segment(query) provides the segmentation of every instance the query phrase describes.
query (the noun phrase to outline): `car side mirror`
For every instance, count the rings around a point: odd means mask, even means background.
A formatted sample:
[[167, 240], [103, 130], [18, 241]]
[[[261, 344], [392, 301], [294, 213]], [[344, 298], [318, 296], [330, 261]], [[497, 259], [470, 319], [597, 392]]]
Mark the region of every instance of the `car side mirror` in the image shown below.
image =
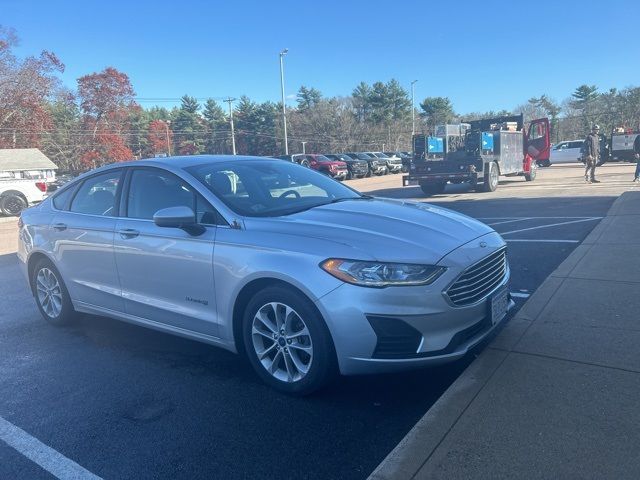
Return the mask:
[[202, 234], [205, 230], [205, 228], [197, 223], [195, 214], [191, 208], [184, 206], [176, 206], [162, 209], [156, 212], [152, 218], [156, 226], [168, 228], [179, 228], [194, 236]]

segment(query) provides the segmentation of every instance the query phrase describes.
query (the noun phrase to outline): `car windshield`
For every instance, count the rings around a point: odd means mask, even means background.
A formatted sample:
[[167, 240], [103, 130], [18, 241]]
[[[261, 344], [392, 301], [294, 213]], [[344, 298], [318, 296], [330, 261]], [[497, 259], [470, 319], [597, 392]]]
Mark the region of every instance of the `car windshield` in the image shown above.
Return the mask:
[[288, 215], [319, 206], [346, 200], [367, 198], [356, 191], [326, 176], [296, 164], [267, 160], [247, 160], [228, 162], [213, 162], [186, 168], [186, 170], [194, 176], [232, 210], [240, 215], [254, 217], [268, 217]]
[[335, 159], [331, 159], [323, 155], [316, 155], [315, 157], [316, 161], [321, 162], [326, 162], [335, 161]]
[[356, 153], [351, 155], [361, 160], [368, 160], [373, 158], [373, 157], [367, 154], [361, 153]]
[[375, 152], [374, 155], [379, 158], [389, 158], [388, 156], [381, 152]]

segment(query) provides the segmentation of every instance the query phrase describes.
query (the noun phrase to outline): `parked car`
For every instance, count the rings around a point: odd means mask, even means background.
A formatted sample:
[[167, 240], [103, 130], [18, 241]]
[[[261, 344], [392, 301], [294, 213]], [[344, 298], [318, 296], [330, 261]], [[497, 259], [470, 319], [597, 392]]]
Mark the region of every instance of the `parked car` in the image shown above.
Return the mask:
[[305, 154], [291, 154], [289, 155], [283, 155], [274, 157], [272, 158], [276, 158], [299, 164], [308, 168], [311, 168], [310, 162]]
[[396, 152], [382, 152], [384, 153], [390, 157], [395, 157], [400, 158], [402, 164], [401, 171], [404, 173], [408, 172], [410, 167], [410, 163], [412, 158], [411, 155], [410, 155], [405, 152], [402, 152], [398, 151]]
[[52, 193], [65, 184], [75, 178], [75, 176], [70, 174], [60, 174], [51, 182], [47, 183], [47, 191], [50, 195]]
[[369, 155], [373, 156], [385, 162], [387, 169], [387, 173], [399, 173], [402, 168], [402, 162], [400, 158], [396, 157], [390, 157], [382, 152], [363, 152]]
[[552, 164], [571, 163], [575, 163], [580, 162], [581, 154], [581, 149], [584, 142], [583, 140], [574, 140], [570, 141], [564, 141], [554, 145], [551, 149], [549, 160], [539, 165], [544, 167], [549, 166]]
[[343, 180], [347, 178], [348, 174], [347, 164], [342, 161], [330, 159], [323, 155], [317, 154], [305, 154], [306, 159], [309, 163], [311, 169], [315, 170], [338, 180]]
[[[258, 157], [205, 156], [148, 159], [105, 166], [75, 179], [38, 205], [23, 212], [19, 224], [19, 259], [41, 315], [54, 326], [70, 323], [78, 312], [101, 315], [216, 345], [246, 356], [258, 375], [269, 385], [291, 394], [307, 394], [326, 384], [337, 371], [346, 375], [400, 370], [439, 364], [459, 358], [496, 328], [511, 305], [508, 288], [510, 273], [504, 240], [491, 228], [462, 214], [422, 203], [369, 197], [302, 166]], [[287, 186], [272, 183], [274, 178], [288, 178]]]
[[367, 161], [368, 165], [368, 172], [366, 176], [369, 177], [372, 175], [380, 175], [386, 173], [386, 163], [380, 160], [373, 156], [362, 153], [350, 152], [345, 154], [349, 156], [349, 157], [361, 160]]
[[325, 154], [324, 156], [330, 159], [345, 162], [348, 170], [347, 179], [362, 178], [366, 176], [368, 172], [368, 161], [355, 159], [345, 154]]
[[0, 179], [0, 214], [7, 216], [16, 216], [29, 206], [34, 205], [40, 202], [46, 197], [48, 186], [45, 180], [15, 179]]

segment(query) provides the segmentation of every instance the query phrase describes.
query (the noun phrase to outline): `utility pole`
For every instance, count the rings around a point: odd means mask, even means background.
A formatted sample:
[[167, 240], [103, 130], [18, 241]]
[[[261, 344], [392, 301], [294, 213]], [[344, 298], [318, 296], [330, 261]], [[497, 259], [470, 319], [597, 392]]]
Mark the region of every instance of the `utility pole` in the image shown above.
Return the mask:
[[302, 144], [302, 153], [305, 154], [306, 152], [305, 146], [307, 142], [308, 143], [307, 141], [303, 141], [301, 142]]
[[288, 49], [286, 48], [279, 53], [280, 60], [280, 73], [281, 83], [282, 105], [283, 122], [284, 132], [284, 139], [285, 155], [288, 155], [288, 148], [287, 127], [286, 116], [285, 93], [284, 78], [283, 57], [288, 53]]
[[166, 134], [167, 152], [168, 156], [171, 156], [171, 152], [170, 141], [168, 125], [171, 123], [168, 119], [164, 122], [165, 126]]
[[233, 155], [236, 155], [236, 151], [235, 136], [234, 130], [233, 115], [232, 102], [236, 100], [237, 99], [229, 97], [223, 101], [228, 102], [229, 106], [230, 124], [231, 131], [232, 145], [232, 151]]
[[413, 135], [415, 135], [415, 112], [414, 91], [414, 84], [419, 80], [415, 80], [411, 82], [411, 93], [412, 113], [412, 143], [413, 141]]

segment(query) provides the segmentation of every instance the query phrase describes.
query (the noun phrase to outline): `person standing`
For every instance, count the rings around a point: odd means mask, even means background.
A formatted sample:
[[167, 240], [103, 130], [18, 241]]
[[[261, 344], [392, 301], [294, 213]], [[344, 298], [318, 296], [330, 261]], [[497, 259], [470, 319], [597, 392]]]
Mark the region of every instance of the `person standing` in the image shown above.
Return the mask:
[[584, 142], [585, 179], [586, 183], [601, 183], [595, 179], [595, 170], [600, 157], [600, 146], [599, 127], [598, 125], [594, 125], [590, 134], [586, 138]]
[[634, 176], [634, 182], [640, 182], [640, 134], [638, 134], [635, 139], [634, 144], [634, 156], [637, 163]]

